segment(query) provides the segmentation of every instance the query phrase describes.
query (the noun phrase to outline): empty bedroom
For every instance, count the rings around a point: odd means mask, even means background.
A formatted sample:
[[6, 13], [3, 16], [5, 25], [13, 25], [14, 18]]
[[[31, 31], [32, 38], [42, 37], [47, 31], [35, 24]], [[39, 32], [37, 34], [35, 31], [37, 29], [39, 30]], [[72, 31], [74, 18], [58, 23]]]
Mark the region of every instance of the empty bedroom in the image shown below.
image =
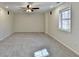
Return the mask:
[[0, 2], [0, 57], [79, 57], [79, 25], [79, 2]]

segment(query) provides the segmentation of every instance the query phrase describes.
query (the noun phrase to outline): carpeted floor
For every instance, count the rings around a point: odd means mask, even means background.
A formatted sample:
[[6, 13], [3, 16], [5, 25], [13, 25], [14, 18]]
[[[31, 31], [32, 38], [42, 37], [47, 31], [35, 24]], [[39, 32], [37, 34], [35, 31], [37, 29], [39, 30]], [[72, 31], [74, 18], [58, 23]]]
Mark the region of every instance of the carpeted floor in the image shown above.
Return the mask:
[[0, 42], [0, 56], [3, 57], [33, 57], [33, 54], [34, 52], [44, 48], [47, 48], [50, 55], [49, 57], [77, 57], [77, 55], [62, 45], [54, 39], [43, 33], [14, 33], [13, 35], [1, 41]]

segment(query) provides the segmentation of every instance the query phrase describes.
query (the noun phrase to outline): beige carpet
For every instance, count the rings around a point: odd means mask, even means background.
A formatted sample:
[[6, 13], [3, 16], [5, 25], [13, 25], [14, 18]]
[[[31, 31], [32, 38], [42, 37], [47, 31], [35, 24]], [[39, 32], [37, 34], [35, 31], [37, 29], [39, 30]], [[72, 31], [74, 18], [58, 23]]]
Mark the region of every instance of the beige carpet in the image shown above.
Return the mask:
[[3, 56], [6, 57], [32, 57], [34, 52], [43, 48], [47, 48], [50, 55], [49, 57], [76, 57], [77, 55], [62, 45], [54, 39], [43, 33], [14, 33], [13, 35], [7, 38], [2, 41], [0, 41], [0, 56], [3, 57]]

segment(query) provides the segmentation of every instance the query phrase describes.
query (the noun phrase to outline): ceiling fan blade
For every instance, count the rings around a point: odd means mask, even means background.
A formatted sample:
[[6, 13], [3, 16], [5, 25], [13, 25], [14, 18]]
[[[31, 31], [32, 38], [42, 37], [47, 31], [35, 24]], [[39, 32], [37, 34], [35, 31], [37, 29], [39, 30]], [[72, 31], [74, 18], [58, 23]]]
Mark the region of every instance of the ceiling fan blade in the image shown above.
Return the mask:
[[31, 8], [34, 9], [40, 9], [38, 8]]
[[23, 9], [27, 9], [27, 7], [19, 7]]
[[27, 7], [28, 9], [30, 5], [27, 5]]
[[35, 10], [32, 9], [31, 11], [33, 12]]

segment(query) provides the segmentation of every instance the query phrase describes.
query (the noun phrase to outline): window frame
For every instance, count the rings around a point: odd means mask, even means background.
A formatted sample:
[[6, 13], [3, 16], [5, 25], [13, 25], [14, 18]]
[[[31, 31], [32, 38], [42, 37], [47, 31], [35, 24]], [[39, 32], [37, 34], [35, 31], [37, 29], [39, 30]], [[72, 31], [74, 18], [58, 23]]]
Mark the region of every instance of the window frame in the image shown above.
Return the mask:
[[[58, 26], [61, 31], [67, 32], [71, 32], [72, 24], [72, 11], [70, 7], [66, 7], [68, 8], [65, 8], [61, 10], [59, 10], [59, 26]], [[61, 22], [64, 20], [69, 20], [70, 23], [69, 28], [70, 29], [63, 29], [63, 27], [61, 26], [65, 25]], [[64, 17], [62, 17], [62, 13], [65, 13], [63, 12], [69, 11], [70, 9], [70, 18], [66, 19], [68, 18], [65, 19], [61, 19]]]

